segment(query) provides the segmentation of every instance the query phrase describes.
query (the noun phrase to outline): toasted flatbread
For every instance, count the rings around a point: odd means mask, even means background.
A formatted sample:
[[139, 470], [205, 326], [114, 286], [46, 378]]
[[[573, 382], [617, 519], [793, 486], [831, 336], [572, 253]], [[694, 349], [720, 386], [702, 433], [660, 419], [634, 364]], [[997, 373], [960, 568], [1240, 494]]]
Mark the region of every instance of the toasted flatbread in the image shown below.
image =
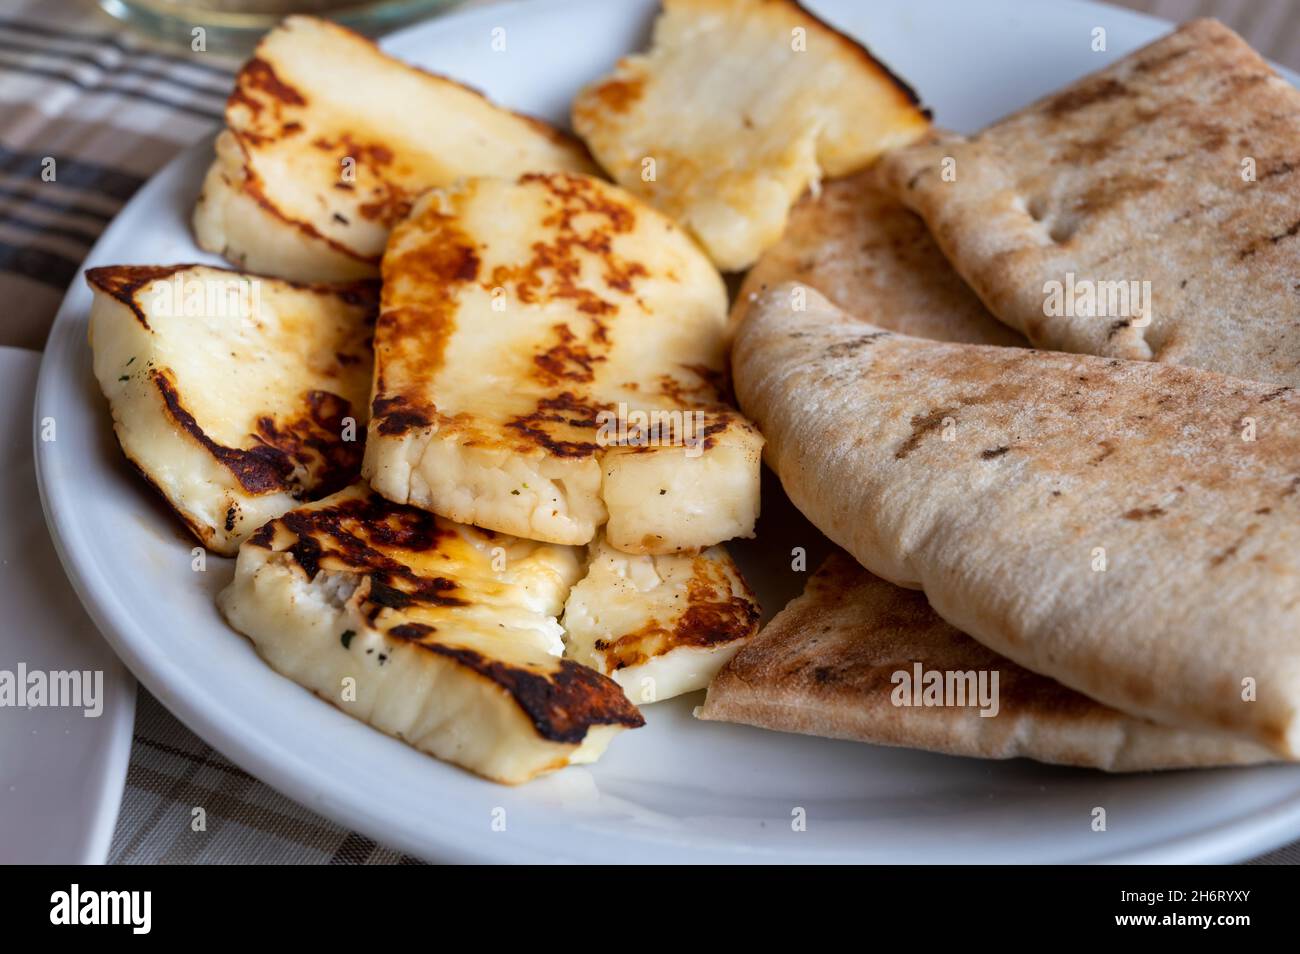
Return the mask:
[[927, 341], [864, 326], [810, 290], [805, 312], [791, 310], [789, 285], [762, 295], [737, 333], [732, 366], [740, 404], [767, 437], [767, 456], [796, 507], [872, 572], [896, 584], [924, 589], [936, 611], [948, 622], [1014, 661], [1127, 713], [1174, 726], [1236, 733], [1291, 759], [1300, 754], [1300, 429], [1300, 392], [1174, 365]]
[[881, 167], [897, 197], [922, 215], [945, 253], [994, 314], [1041, 348], [1188, 365], [1275, 384], [1300, 384], [1300, 163], [1296, 157], [1296, 129], [1300, 127], [1300, 92], [1276, 74], [1232, 31], [1213, 20], [1195, 20], [1155, 43], [963, 141], [904, 148], [884, 157]]
[[297, 280], [333, 281], [376, 276], [388, 232], [423, 191], [471, 174], [513, 176], [529, 171], [594, 169], [582, 145], [538, 120], [503, 109], [470, 88], [388, 57], [371, 41], [327, 20], [293, 15], [268, 33], [239, 73], [225, 112], [227, 127], [216, 140], [216, 156], [193, 214], [198, 245], [250, 270]]
[[1025, 346], [1024, 338], [993, 317], [947, 262], [921, 220], [880, 185], [876, 167], [831, 181], [808, 193], [795, 206], [780, 241], [765, 252], [747, 274], [733, 306], [733, 320], [739, 322], [757, 294], [790, 280], [813, 287], [848, 313], [883, 328], [925, 338], [983, 344]]
[[775, 730], [923, 749], [955, 755], [997, 759], [1023, 757], [1051, 763], [1121, 772], [1258, 763], [1273, 758], [1266, 749], [1229, 735], [1171, 728], [1124, 714], [1013, 663], [943, 621], [920, 592], [896, 586], [872, 575], [842, 551], [832, 554], [809, 580], [805, 592], [787, 606], [715, 676], [698, 716], [707, 720], [743, 723]]
[[781, 235], [791, 204], [822, 175], [844, 175], [864, 167], [883, 151], [911, 141], [928, 129], [928, 114], [918, 106], [915, 95], [867, 51], [790, 0], [665, 0], [649, 52], [621, 59], [612, 74], [580, 92], [572, 107], [572, 123], [603, 167], [621, 184], [686, 226], [699, 239], [720, 269], [746, 268]]

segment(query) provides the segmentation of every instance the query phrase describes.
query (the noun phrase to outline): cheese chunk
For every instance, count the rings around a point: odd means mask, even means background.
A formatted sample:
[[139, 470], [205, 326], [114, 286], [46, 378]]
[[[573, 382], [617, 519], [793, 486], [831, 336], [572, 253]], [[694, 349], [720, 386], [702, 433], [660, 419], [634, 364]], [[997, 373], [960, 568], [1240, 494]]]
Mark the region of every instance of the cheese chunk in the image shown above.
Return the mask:
[[519, 180], [475, 179], [429, 194], [395, 230], [384, 258], [381, 315], [376, 328], [376, 384], [363, 474], [382, 495], [464, 522], [542, 541], [585, 545], [603, 524], [612, 547], [634, 553], [669, 553], [705, 547], [738, 536], [751, 536], [758, 511], [761, 435], [722, 398], [726, 388], [726, 293], [719, 274], [684, 232], [621, 189], [590, 177], [555, 173], [526, 175]]
[[759, 605], [724, 546], [714, 546], [696, 555], [647, 556], [622, 553], [600, 539], [592, 544], [586, 577], [572, 589], [565, 604], [566, 656], [612, 677], [637, 704], [646, 704], [707, 687], [716, 673], [759, 628]]
[[621, 59], [612, 74], [579, 93], [572, 107], [573, 126], [613, 178], [681, 223], [698, 237], [721, 270], [744, 269], [781, 236], [792, 203], [824, 174], [839, 177], [864, 167], [885, 150], [911, 142], [928, 128], [928, 114], [918, 107], [914, 94], [861, 46], [828, 26], [790, 0], [665, 0], [649, 52]]
[[580, 145], [540, 121], [504, 110], [469, 88], [387, 57], [369, 40], [325, 20], [292, 15], [265, 36], [238, 75], [226, 109], [227, 129], [218, 136], [215, 157], [193, 216], [198, 245], [250, 270], [308, 281], [341, 280], [376, 275], [389, 228], [406, 213], [413, 198], [429, 187], [448, 184], [465, 175], [514, 176], [529, 170], [590, 170], [590, 161]]
[[286, 514], [263, 527], [241, 547], [232, 584], [219, 595], [219, 606], [232, 626], [249, 637], [271, 667], [350, 714], [420, 750], [499, 782], [518, 783], [568, 764], [595, 761], [616, 733], [644, 722], [617, 684], [595, 671], [559, 656], [562, 632], [557, 620], [570, 587], [581, 573], [582, 551], [489, 533], [385, 500], [358, 484], [331, 497]]
[[90, 269], [85, 276], [95, 295], [89, 322], [95, 375], [109, 404], [116, 434], [125, 454], [207, 547], [231, 555], [243, 539], [265, 522], [309, 499], [331, 493], [355, 481], [362, 460], [372, 363], [370, 346], [378, 290], [370, 283], [336, 286], [309, 286], [201, 266], [119, 266]]

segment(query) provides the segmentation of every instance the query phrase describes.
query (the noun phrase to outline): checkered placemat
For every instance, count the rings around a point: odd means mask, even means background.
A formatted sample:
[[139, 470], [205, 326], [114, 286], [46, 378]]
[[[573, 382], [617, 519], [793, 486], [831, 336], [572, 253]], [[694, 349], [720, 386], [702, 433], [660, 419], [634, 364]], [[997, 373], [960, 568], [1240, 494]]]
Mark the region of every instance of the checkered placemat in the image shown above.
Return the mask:
[[[100, 12], [92, 0], [7, 0], [0, 8], [0, 299], [5, 305], [0, 344], [40, 349], [63, 294], [99, 233], [145, 180], [175, 154], [218, 126], [237, 63], [212, 53], [186, 55], [143, 40]], [[141, 687], [138, 700], [134, 742], [121, 812], [109, 857], [113, 863], [410, 863], [414, 860], [323, 819], [286, 798], [229, 762], [190, 732]], [[1177, 21], [1208, 15], [1225, 20], [1268, 57], [1300, 71], [1300, 0], [1121, 0], [1121, 4]], [[1299, 842], [1259, 859], [1258, 863], [1300, 863]], [[193, 807], [205, 808], [205, 831], [193, 830]]]

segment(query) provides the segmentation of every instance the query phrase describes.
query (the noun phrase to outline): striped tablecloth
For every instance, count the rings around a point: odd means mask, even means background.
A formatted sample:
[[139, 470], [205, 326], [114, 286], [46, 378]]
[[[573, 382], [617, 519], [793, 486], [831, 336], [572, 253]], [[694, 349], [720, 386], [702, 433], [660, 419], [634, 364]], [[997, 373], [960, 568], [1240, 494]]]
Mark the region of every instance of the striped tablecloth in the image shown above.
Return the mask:
[[[187, 55], [146, 42], [100, 12], [91, 0], [4, 0], [0, 5], [0, 300], [6, 305], [0, 323], [0, 343], [40, 350], [60, 300], [98, 234], [144, 181], [177, 152], [210, 132], [218, 123], [237, 63], [212, 53]], [[139, 692], [134, 743], [120, 818], [109, 856], [114, 863], [400, 863], [414, 860], [325, 820], [284, 797], [226, 760], [186, 729], [143, 688]], [[1122, 4], [1177, 21], [1208, 14], [1226, 21], [1269, 58], [1300, 70], [1300, 0], [1122, 0]], [[1300, 863], [1299, 842], [1257, 860], [1262, 863]], [[197, 834], [190, 829], [191, 807], [206, 806], [209, 830]]]

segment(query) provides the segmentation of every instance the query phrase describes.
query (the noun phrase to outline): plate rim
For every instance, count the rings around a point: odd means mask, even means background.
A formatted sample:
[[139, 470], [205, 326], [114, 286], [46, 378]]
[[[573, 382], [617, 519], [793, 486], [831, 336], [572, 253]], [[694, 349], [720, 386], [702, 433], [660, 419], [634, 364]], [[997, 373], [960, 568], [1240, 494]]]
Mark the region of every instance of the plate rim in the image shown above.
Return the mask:
[[[326, 768], [288, 748], [269, 749], [265, 735], [246, 742], [227, 708], [201, 706], [202, 697], [183, 691], [196, 683], [189, 673], [144, 650], [153, 648], [148, 637], [130, 636], [133, 621], [125, 602], [96, 576], [97, 566], [72, 556], [77, 533], [58, 503], [63, 492], [51, 475], [53, 450], [36, 440], [35, 459], [42, 509], [59, 562], [91, 619], [130, 673], [191, 731], [268, 786], [347, 829], [363, 832], [380, 842], [423, 858], [434, 852], [439, 863], [502, 863], [555, 859], [556, 851], [543, 853], [531, 842], [512, 840], [510, 849], [498, 848], [491, 839], [474, 839], [443, 819], [435, 826], [393, 825], [393, 818], [367, 808], [364, 789], [329, 774]], [[1244, 817], [1225, 820], [1149, 844], [1119, 849], [1093, 857], [1090, 863], [1222, 863], [1251, 858], [1300, 836], [1300, 795], [1300, 790]], [[557, 17], [594, 0], [507, 0], [476, 9], [462, 9], [390, 34], [381, 42], [385, 48], [415, 38], [469, 30], [475, 25], [545, 6]], [[68, 333], [85, 269], [84, 260], [62, 299], [41, 358], [35, 397], [34, 427], [39, 427], [41, 405], [58, 389], [60, 371], [50, 345]], [[210, 153], [216, 129], [161, 166], [120, 210], [87, 254], [85, 261], [95, 261], [104, 247], [116, 243], [115, 226], [156, 182], [195, 160], [196, 152]], [[751, 854], [706, 847], [681, 852], [694, 860], [767, 863], [810, 860], [804, 854], [755, 848]], [[1110, 7], [1100, 0], [1069, 0], [1061, 6], [1097, 9], [1163, 30], [1171, 27], [1169, 21], [1148, 14]], [[571, 853], [580, 860], [611, 860], [588, 849]], [[821, 859], [833, 863], [853, 860], [852, 850]], [[125, 785], [125, 770], [112, 815], [115, 822]], [[1298, 82], [1295, 72], [1273, 65], [1294, 84]], [[102, 850], [106, 855], [115, 827], [110, 827]], [[132, 692], [129, 706], [133, 723], [136, 698]], [[1008, 0], [1029, 9], [1025, 0]]]

